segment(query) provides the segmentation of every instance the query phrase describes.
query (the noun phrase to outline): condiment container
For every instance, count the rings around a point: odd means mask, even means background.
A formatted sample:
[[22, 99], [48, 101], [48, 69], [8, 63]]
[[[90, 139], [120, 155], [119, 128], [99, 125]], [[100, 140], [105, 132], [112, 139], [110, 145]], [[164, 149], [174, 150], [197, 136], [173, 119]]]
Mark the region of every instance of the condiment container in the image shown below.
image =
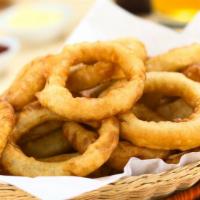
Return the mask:
[[0, 36], [0, 72], [5, 71], [6, 69], [6, 67], [12, 60], [19, 50], [19, 45], [20, 47], [18, 40], [15, 39], [15, 38], [3, 36]]
[[34, 44], [39, 44], [52, 41], [62, 35], [67, 29], [68, 22], [70, 18], [70, 8], [65, 5], [61, 4], [53, 3], [31, 3], [29, 4], [15, 5], [5, 10], [0, 16], [0, 28], [5, 32], [18, 38], [23, 42]]

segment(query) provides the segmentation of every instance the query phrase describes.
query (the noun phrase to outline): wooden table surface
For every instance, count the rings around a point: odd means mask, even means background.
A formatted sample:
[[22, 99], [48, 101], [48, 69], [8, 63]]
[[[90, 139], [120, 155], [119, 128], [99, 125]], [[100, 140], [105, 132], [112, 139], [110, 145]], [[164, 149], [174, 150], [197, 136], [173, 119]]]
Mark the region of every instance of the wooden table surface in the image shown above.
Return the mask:
[[[7, 67], [6, 71], [4, 74], [0, 74], [0, 92], [4, 91], [7, 88], [18, 72], [23, 66], [23, 65], [27, 63], [36, 57], [50, 53], [52, 53], [62, 46], [64, 42], [73, 30], [76, 25], [78, 24], [81, 19], [87, 12], [91, 6], [94, 2], [94, 0], [51, 0], [53, 2], [61, 2], [72, 8], [73, 14], [72, 20], [70, 22], [66, 27], [66, 30], [67, 34], [61, 38], [58, 39], [58, 40], [45, 45], [32, 47], [27, 45], [22, 45], [20, 50], [18, 54], [13, 59]], [[198, 184], [197, 184], [191, 188], [185, 191], [176, 193], [171, 195], [168, 199], [169, 200], [188, 200], [197, 199], [200, 195], [200, 183]], [[34, 0], [13, 0], [14, 2], [22, 4], [29, 2], [34, 2]], [[37, 0], [37, 2], [41, 1], [44, 2], [48, 0], [38, 0]], [[3, 34], [0, 30], [0, 35], [4, 35]]]
[[166, 199], [167, 200], [195, 200], [200, 199], [200, 182], [199, 182], [192, 187], [186, 190], [182, 191], [177, 191], [175, 192]]

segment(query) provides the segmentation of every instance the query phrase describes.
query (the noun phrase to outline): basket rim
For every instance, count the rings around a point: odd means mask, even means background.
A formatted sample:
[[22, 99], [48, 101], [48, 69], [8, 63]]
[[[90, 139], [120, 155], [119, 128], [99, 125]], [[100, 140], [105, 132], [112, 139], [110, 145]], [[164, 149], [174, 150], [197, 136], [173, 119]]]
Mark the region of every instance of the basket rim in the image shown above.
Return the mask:
[[[160, 197], [164, 197], [172, 193], [177, 190], [181, 190], [186, 189], [190, 187], [200, 180], [200, 161], [192, 163], [188, 164], [182, 167], [175, 168], [175, 169], [160, 173], [156, 174], [145, 174], [137, 176], [129, 176], [123, 177], [116, 181], [100, 188], [89, 192], [84, 193], [71, 199], [77, 200], [110, 199], [143, 199], [148, 199]], [[0, 183], [0, 199], [17, 199], [24, 200], [31, 199], [29, 200], [35, 199], [39, 199], [31, 194], [17, 187], [10, 184], [4, 183]]]
[[181, 190], [186, 189], [190, 187], [200, 180], [200, 161], [194, 162], [181, 167], [176, 168], [165, 172], [154, 174], [145, 174], [137, 176], [129, 176], [123, 177], [117, 181], [114, 182], [100, 188], [80, 195], [72, 199], [81, 200], [86, 199], [90, 200], [95, 199], [102, 199], [102, 197], [106, 199], [116, 199], [120, 197], [120, 199], [147, 199], [166, 196], [172, 193], [177, 190]]

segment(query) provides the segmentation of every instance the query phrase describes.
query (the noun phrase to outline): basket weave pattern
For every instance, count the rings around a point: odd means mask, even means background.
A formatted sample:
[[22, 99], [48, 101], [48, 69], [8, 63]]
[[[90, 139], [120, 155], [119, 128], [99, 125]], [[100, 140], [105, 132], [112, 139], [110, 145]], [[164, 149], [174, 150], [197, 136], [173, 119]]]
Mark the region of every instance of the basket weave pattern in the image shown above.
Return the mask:
[[74, 199], [79, 200], [108, 199], [118, 199], [122, 200], [129, 199], [140, 199], [140, 200], [153, 198], [158, 197], [165, 196], [177, 190], [185, 189], [195, 184], [200, 178], [200, 162], [195, 162], [197, 163], [190, 164], [184, 167], [181, 167], [164, 173], [158, 174], [150, 174], [132, 177], [126, 177], [116, 182], [103, 187], [97, 190], [90, 192], [84, 194]]
[[5, 200], [36, 200], [38, 199], [29, 194], [19, 189], [14, 186], [7, 184], [0, 184], [0, 199]]
[[[85, 193], [73, 199], [75, 200], [96, 200], [118, 199], [122, 200], [129, 199], [137, 199], [144, 200], [157, 197], [165, 196], [177, 190], [185, 189], [193, 185], [200, 180], [200, 162], [196, 162], [183, 167], [178, 168], [170, 171], [159, 174], [147, 174], [139, 176], [131, 177], [125, 177], [121, 179], [114, 183], [108, 185], [96, 190]], [[0, 199], [17, 200], [36, 200], [36, 198], [25, 192], [11, 185], [7, 184], [0, 184]]]

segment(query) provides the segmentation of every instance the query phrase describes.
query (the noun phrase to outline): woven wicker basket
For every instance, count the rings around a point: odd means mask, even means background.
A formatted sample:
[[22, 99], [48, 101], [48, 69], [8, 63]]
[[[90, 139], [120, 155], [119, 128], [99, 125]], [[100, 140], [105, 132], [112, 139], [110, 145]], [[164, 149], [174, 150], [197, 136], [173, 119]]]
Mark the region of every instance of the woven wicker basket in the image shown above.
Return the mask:
[[[196, 162], [183, 167], [178, 168], [164, 173], [158, 174], [150, 174], [132, 177], [126, 177], [121, 179], [116, 182], [103, 187], [97, 190], [90, 192], [84, 194], [78, 197], [73, 198], [77, 200], [81, 200], [114, 199], [121, 199], [119, 200], [128, 199], [148, 199], [158, 197], [162, 197], [168, 195], [176, 190], [186, 189], [186, 188], [190, 187], [196, 183], [200, 178], [200, 162]], [[18, 199], [22, 200], [37, 199], [29, 194], [11, 185], [5, 184], [0, 184], [0, 199], [6, 199], [11, 200], [13, 199], [18, 200]]]

